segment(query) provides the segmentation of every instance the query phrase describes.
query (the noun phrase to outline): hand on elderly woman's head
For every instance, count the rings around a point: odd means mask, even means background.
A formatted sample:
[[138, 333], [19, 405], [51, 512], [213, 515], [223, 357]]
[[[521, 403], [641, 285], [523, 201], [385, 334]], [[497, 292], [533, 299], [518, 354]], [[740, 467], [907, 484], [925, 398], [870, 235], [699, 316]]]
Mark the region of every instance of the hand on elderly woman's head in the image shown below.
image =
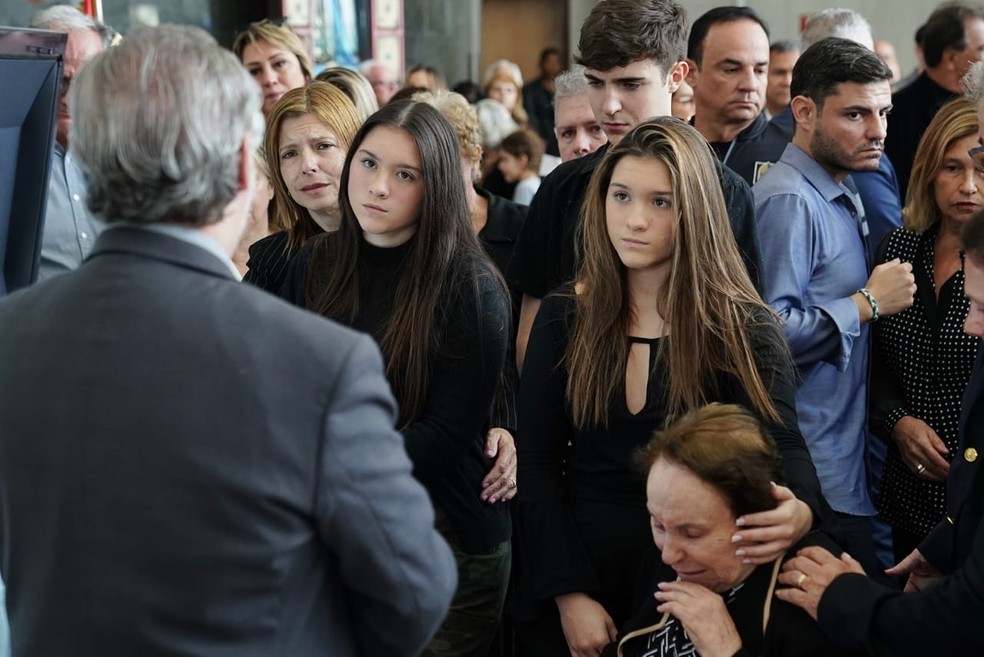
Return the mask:
[[839, 559], [823, 548], [812, 546], [800, 550], [796, 556], [784, 564], [778, 581], [792, 588], [779, 589], [775, 592], [779, 599], [799, 606], [815, 620], [820, 599], [828, 586], [838, 576], [847, 573], [865, 574], [860, 564], [845, 552]]
[[654, 595], [658, 604], [657, 609], [658, 613], [668, 613], [682, 623], [698, 654], [704, 657], [732, 657], [742, 648], [742, 642], [722, 596], [700, 584], [688, 581], [662, 582]]
[[793, 545], [805, 536], [813, 525], [813, 513], [809, 506], [796, 498], [790, 489], [773, 483], [772, 492], [779, 505], [775, 509], [743, 516], [737, 519], [736, 524], [740, 527], [731, 539], [735, 543], [741, 543], [736, 550], [736, 555], [747, 563], [758, 565], [771, 562], [780, 557]]

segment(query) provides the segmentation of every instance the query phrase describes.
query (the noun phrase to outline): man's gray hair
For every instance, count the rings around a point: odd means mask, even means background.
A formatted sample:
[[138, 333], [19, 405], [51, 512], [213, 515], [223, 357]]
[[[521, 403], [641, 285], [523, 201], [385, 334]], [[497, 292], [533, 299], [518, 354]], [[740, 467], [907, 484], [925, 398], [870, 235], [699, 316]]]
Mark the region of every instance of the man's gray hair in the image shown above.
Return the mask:
[[88, 29], [92, 30], [99, 35], [103, 42], [104, 47], [108, 47], [113, 43], [114, 31], [106, 25], [70, 5], [59, 4], [37, 12], [30, 18], [28, 26], [32, 28], [63, 32]]
[[801, 48], [803, 52], [816, 42], [828, 37], [838, 37], [851, 40], [865, 46], [869, 49], [873, 49], [873, 39], [871, 25], [860, 13], [849, 9], [841, 8], [829, 8], [816, 13], [808, 19], [801, 37]]
[[979, 61], [974, 63], [962, 79], [962, 83], [965, 88], [965, 95], [980, 106], [984, 100], [984, 61]]
[[106, 220], [139, 223], [173, 222], [200, 226], [220, 220], [222, 212], [240, 189], [239, 170], [243, 141], [247, 140], [246, 158], [259, 143], [263, 131], [260, 90], [236, 57], [200, 28], [168, 25], [134, 30], [121, 44], [96, 56], [80, 72], [70, 88], [68, 101], [73, 121], [69, 138], [73, 153], [89, 175], [88, 207]]
[[555, 91], [554, 102], [561, 99], [586, 94], [588, 89], [584, 66], [574, 64], [567, 70], [558, 75], [554, 81]]

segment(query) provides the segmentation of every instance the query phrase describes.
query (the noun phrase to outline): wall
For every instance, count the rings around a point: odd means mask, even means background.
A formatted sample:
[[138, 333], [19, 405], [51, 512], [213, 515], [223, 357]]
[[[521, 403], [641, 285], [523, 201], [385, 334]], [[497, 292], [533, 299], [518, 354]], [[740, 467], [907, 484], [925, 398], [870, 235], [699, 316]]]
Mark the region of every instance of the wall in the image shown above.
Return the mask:
[[432, 65], [445, 73], [449, 86], [461, 80], [472, 79], [476, 75], [480, 59], [480, 0], [404, 0], [405, 38], [405, 60], [408, 67], [414, 64]]

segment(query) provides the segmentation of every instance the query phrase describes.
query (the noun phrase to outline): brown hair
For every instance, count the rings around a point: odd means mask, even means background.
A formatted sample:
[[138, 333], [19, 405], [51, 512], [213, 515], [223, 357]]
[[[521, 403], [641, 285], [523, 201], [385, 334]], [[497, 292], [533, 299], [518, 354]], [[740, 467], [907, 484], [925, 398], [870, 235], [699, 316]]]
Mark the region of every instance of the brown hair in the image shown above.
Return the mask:
[[[670, 116], [641, 122], [608, 152], [590, 180], [577, 239], [582, 240], [584, 257], [576, 279], [584, 285], [576, 297], [577, 313], [565, 359], [569, 373], [567, 391], [577, 426], [606, 423], [610, 405], [624, 380], [628, 356], [627, 337], [632, 318], [632, 304], [626, 284], [626, 270], [609, 238], [605, 205], [613, 170], [625, 156], [662, 161], [669, 169], [676, 212], [668, 282], [659, 292], [659, 305], [670, 337], [660, 341], [658, 362], [666, 371], [668, 420], [707, 402], [721, 374], [734, 377], [758, 413], [772, 421], [780, 418], [767, 388], [768, 375], [787, 365], [790, 357], [776, 316], [755, 291], [739, 253], [729, 221], [714, 154], [703, 137], [692, 127]], [[757, 358], [755, 344], [768, 350], [769, 358]]]
[[316, 117], [333, 132], [339, 141], [338, 147], [347, 151], [361, 123], [354, 104], [344, 92], [334, 85], [326, 82], [312, 81], [305, 86], [287, 92], [270, 111], [267, 120], [264, 148], [271, 174], [275, 197], [276, 221], [288, 231], [288, 245], [290, 249], [296, 249], [309, 239], [322, 231], [308, 211], [291, 197], [280, 169], [280, 138], [284, 120], [310, 114]]
[[921, 233], [941, 219], [942, 214], [935, 197], [934, 181], [943, 162], [947, 150], [958, 140], [971, 135], [977, 136], [979, 128], [976, 103], [966, 98], [956, 98], [939, 109], [920, 140], [915, 156], [909, 184], [906, 193], [905, 206], [902, 213], [905, 227], [911, 231]]
[[506, 136], [500, 143], [499, 148], [515, 157], [526, 156], [528, 161], [526, 168], [538, 174], [543, 155], [545, 151], [545, 144], [542, 138], [536, 133], [528, 129], [521, 129]]
[[713, 403], [688, 412], [664, 430], [655, 433], [650, 442], [636, 454], [637, 461], [647, 473], [660, 458], [687, 469], [702, 481], [715, 488], [729, 503], [734, 516], [774, 509], [778, 504], [771, 491], [771, 482], [783, 483], [781, 459], [776, 445], [758, 419], [738, 405]]
[[578, 44], [579, 54], [575, 62], [591, 69], [605, 71], [624, 66], [638, 60], [653, 59], [665, 75], [678, 62], [685, 59], [689, 28], [686, 12], [681, 5], [671, 0], [601, 0], [592, 9], [582, 25]]

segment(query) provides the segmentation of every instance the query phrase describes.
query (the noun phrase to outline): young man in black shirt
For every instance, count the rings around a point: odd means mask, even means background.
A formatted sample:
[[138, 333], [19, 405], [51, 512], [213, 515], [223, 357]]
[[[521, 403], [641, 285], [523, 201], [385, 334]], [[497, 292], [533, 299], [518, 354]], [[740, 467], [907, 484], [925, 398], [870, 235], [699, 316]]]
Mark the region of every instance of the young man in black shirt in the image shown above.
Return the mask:
[[[650, 118], [670, 115], [671, 96], [688, 73], [685, 51], [688, 28], [686, 14], [682, 6], [671, 0], [601, 0], [592, 10], [581, 27], [578, 62], [586, 67], [589, 99], [594, 113], [611, 143], [616, 143], [637, 124]], [[541, 299], [553, 289], [576, 275], [578, 251], [575, 239], [583, 199], [590, 176], [607, 151], [606, 146], [594, 153], [561, 165], [545, 179], [532, 203], [507, 273], [511, 284], [524, 293], [517, 344], [517, 356], [521, 369], [527, 341]], [[735, 237], [753, 282], [759, 287], [760, 259], [750, 187], [731, 170], [721, 167], [721, 181]]]

